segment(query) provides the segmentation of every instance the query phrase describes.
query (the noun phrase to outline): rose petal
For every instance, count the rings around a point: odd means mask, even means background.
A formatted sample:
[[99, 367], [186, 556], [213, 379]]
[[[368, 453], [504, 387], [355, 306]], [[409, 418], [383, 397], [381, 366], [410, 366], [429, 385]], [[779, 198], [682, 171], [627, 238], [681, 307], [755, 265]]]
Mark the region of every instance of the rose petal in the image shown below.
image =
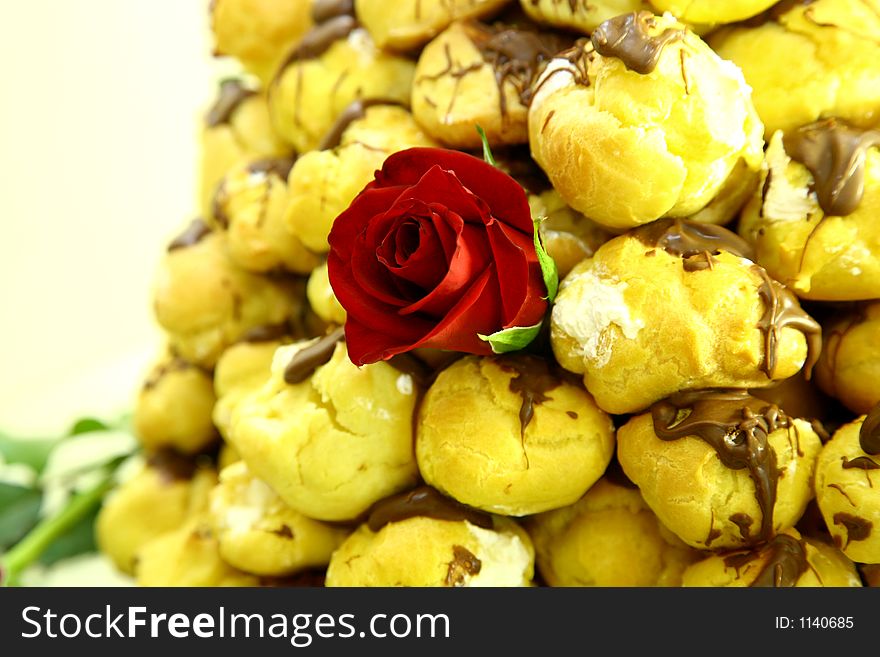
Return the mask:
[[380, 189], [364, 189], [352, 202], [351, 205], [336, 218], [328, 236], [328, 240], [331, 250], [335, 250], [344, 258], [349, 258], [355, 247], [355, 240], [367, 227], [372, 218], [385, 213], [400, 195], [401, 189], [390, 188]]
[[484, 271], [491, 261], [491, 252], [485, 230], [482, 226], [464, 223], [457, 241], [457, 247], [449, 263], [447, 271], [442, 280], [436, 287], [422, 298], [400, 310], [401, 314], [406, 315], [417, 313], [442, 319], [450, 309], [455, 306], [464, 291], [470, 287], [475, 279]]
[[532, 231], [531, 215], [526, 194], [520, 185], [512, 178], [498, 169], [473, 156], [458, 151], [429, 148], [411, 148], [391, 155], [385, 161], [381, 170], [376, 175], [376, 187], [415, 185], [429, 169], [435, 165], [454, 172], [459, 181], [469, 190], [487, 204], [493, 216], [525, 233]]
[[493, 222], [487, 228], [490, 243], [498, 270], [503, 273], [503, 283], [499, 292], [502, 299], [504, 328], [515, 326], [530, 326], [537, 323], [546, 310], [546, 302], [542, 297], [546, 296], [546, 289], [534, 245], [533, 236], [527, 236], [517, 230], [498, 222]]
[[[422, 292], [420, 296], [434, 289], [443, 278], [448, 266], [442, 244], [437, 234], [431, 217], [418, 217], [399, 226], [394, 233], [388, 235], [382, 246], [377, 252], [378, 259], [387, 269], [392, 276], [416, 285]], [[404, 249], [400, 243], [402, 233], [407, 226], [414, 226], [416, 238], [407, 238], [410, 242], [414, 242], [415, 248], [410, 244]]]
[[396, 204], [411, 199], [418, 199], [427, 203], [436, 203], [461, 216], [464, 221], [470, 223], [484, 223], [491, 216], [491, 212], [487, 204], [464, 187], [454, 172], [449, 171], [435, 165], [428, 169], [420, 179], [411, 187], [402, 192]]
[[479, 338], [478, 334], [490, 334], [501, 329], [501, 308], [497, 293], [498, 277], [495, 265], [491, 264], [475, 281], [441, 322], [428, 334], [411, 348], [430, 347], [483, 355], [488, 355], [492, 353], [490, 345]]

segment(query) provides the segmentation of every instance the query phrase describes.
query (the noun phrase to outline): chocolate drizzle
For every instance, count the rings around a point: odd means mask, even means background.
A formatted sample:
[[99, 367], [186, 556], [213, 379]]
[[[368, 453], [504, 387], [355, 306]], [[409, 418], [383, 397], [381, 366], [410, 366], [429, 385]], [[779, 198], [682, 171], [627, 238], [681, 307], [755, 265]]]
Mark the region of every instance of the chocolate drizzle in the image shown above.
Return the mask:
[[186, 456], [170, 448], [165, 448], [151, 454], [146, 460], [147, 466], [154, 469], [165, 484], [191, 480], [198, 466], [197, 458]]
[[759, 321], [758, 327], [764, 334], [764, 360], [760, 368], [770, 379], [774, 378], [777, 364], [777, 351], [780, 331], [787, 327], [795, 328], [803, 333], [807, 343], [808, 352], [804, 367], [805, 379], [810, 380], [812, 370], [819, 357], [822, 348], [821, 337], [821, 326], [801, 308], [796, 296], [782, 284], [771, 278], [763, 268], [754, 264], [752, 270], [761, 277], [762, 282], [757, 291], [765, 305], [765, 312]]
[[867, 415], [861, 426], [859, 434], [860, 447], [866, 454], [875, 455], [880, 454], [880, 403], [877, 403]]
[[842, 465], [842, 469], [860, 469], [866, 471], [880, 469], [880, 464], [868, 457], [863, 456], [851, 460], [841, 456]]
[[291, 328], [287, 322], [283, 322], [276, 324], [258, 325], [247, 330], [237, 341], [239, 343], [262, 343], [280, 340], [291, 335]]
[[808, 568], [806, 550], [803, 542], [789, 535], [781, 534], [775, 537], [764, 547], [759, 551], [755, 551], [730, 555], [724, 558], [725, 566], [735, 568], [738, 572], [740, 568], [757, 559], [766, 557], [766, 561], [755, 579], [751, 582], [750, 587], [766, 587], [777, 588], [794, 587], [799, 579]]
[[322, 55], [337, 41], [345, 38], [359, 26], [354, 16], [343, 14], [330, 19], [315, 26], [305, 35], [296, 47], [292, 50], [279, 70], [282, 71], [294, 62], [318, 58]]
[[513, 392], [520, 395], [522, 400], [519, 416], [522, 436], [534, 416], [534, 406], [552, 399], [547, 394], [562, 384], [561, 378], [554, 373], [547, 361], [539, 357], [527, 354], [518, 354], [499, 357], [496, 361], [503, 371], [515, 373], [509, 384], [509, 389]]
[[234, 79], [230, 79], [222, 81], [218, 98], [207, 114], [205, 119], [207, 127], [215, 127], [229, 123], [236, 109], [247, 99], [256, 95], [256, 92], [244, 86], [240, 80]]
[[481, 560], [467, 549], [459, 545], [453, 545], [453, 559], [448, 565], [447, 574], [445, 580], [445, 585], [453, 587], [463, 587], [467, 580], [467, 577], [477, 575], [481, 570], [482, 565]]
[[661, 248], [672, 255], [681, 257], [684, 261], [683, 265], [686, 271], [695, 271], [712, 267], [713, 263], [712, 257], [723, 251], [739, 257], [751, 260], [755, 259], [752, 247], [735, 233], [724, 227], [675, 218], [656, 221], [645, 227], [635, 231], [635, 236], [647, 246], [651, 248]]
[[855, 211], [860, 205], [864, 192], [865, 164], [867, 150], [871, 147], [880, 145], [880, 130], [863, 131], [851, 127], [836, 119], [832, 118], [811, 123], [783, 136], [783, 144], [788, 155], [805, 166], [813, 174], [814, 187], [820, 206], [826, 215], [845, 216]]
[[301, 383], [310, 377], [317, 368], [329, 362], [333, 355], [337, 344], [344, 340], [344, 329], [339, 327], [313, 344], [298, 350], [286, 367], [284, 373], [284, 379], [286, 383], [291, 384]]
[[354, 7], [354, 0], [312, 0], [311, 17], [315, 24], [320, 24], [337, 17], [345, 15], [353, 16], [355, 12]]
[[373, 532], [377, 532], [389, 523], [397, 522], [416, 517], [426, 517], [448, 521], [466, 521], [476, 526], [490, 530], [493, 526], [492, 516], [487, 513], [464, 505], [443, 495], [432, 487], [424, 485], [409, 491], [379, 501], [372, 507], [366, 523]]
[[[847, 535], [847, 539], [843, 546], [844, 550], [853, 541], [859, 541], [867, 539], [871, 534], [873, 523], [863, 518], [843, 512], [833, 514], [833, 524], [843, 526]], [[840, 537], [835, 537], [835, 543], [838, 543]]]
[[503, 87], [506, 82], [511, 82], [523, 105], [528, 105], [531, 97], [531, 85], [543, 64], [553, 58], [556, 53], [568, 46], [572, 42], [557, 35], [503, 26], [487, 27], [475, 22], [466, 23], [465, 30], [472, 43], [480, 52], [484, 61], [492, 67], [499, 92], [500, 111], [503, 118], [507, 115], [507, 102]]
[[596, 52], [605, 57], [614, 57], [621, 60], [627, 68], [640, 74], [648, 74], [655, 69], [663, 50], [668, 44], [684, 39], [685, 31], [679, 28], [670, 28], [655, 37], [650, 34], [650, 30], [655, 24], [655, 16], [649, 11], [640, 11], [618, 16], [605, 21], [594, 30], [591, 36], [591, 41]]
[[386, 105], [403, 106], [401, 102], [396, 100], [376, 98], [361, 99], [359, 98], [350, 103], [339, 115], [318, 145], [318, 150], [328, 150], [339, 146], [344, 132], [352, 123], [365, 117], [367, 108], [378, 105]]
[[654, 430], [659, 439], [669, 441], [695, 435], [713, 447], [722, 463], [731, 470], [747, 469], [755, 487], [755, 496], [762, 514], [759, 540], [768, 540], [773, 534], [773, 513], [779, 474], [776, 463], [776, 454], [768, 440], [770, 434], [779, 429], [792, 427], [791, 419], [777, 406], [751, 396], [745, 390], [708, 389], [696, 391], [679, 392], [651, 407]]
[[167, 251], [169, 252], [190, 247], [198, 243], [204, 238], [212, 232], [211, 229], [202, 218], [197, 218], [190, 223], [184, 231], [170, 242], [167, 247]]

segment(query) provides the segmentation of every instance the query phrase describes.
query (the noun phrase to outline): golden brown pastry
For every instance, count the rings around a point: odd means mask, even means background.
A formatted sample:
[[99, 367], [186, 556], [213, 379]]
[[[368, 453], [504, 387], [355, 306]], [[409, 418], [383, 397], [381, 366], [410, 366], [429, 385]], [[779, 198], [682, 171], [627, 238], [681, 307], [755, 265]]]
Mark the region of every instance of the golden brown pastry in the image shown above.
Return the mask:
[[686, 543], [697, 548], [723, 549], [754, 545], [794, 526], [801, 517], [812, 496], [811, 483], [821, 442], [808, 422], [790, 417], [776, 406], [753, 397], [744, 390], [714, 390], [681, 392], [653, 405], [650, 412], [634, 417], [618, 430], [618, 458], [625, 473], [639, 488], [645, 500], [663, 524]]
[[528, 520], [526, 527], [535, 545], [538, 568], [545, 582], [551, 586], [600, 586], [613, 587], [636, 586], [680, 586], [683, 568], [699, 558], [699, 552], [691, 549], [661, 524], [633, 485], [625, 486], [603, 477], [579, 500], [573, 505], [534, 516]]
[[356, 368], [348, 358], [340, 329], [325, 338], [297, 343], [277, 349], [270, 379], [261, 387], [247, 394], [234, 405], [227, 435], [254, 475], [268, 484], [290, 508], [310, 518], [333, 521], [354, 519], [377, 500], [415, 484], [417, 473], [413, 444], [413, 415], [418, 389], [413, 377], [383, 362]]
[[164, 448], [170, 448], [184, 454], [196, 454], [203, 451], [216, 441], [217, 433], [212, 421], [212, 413], [216, 399], [211, 374], [181, 357], [168, 354], [153, 367], [138, 393], [133, 416], [134, 433], [147, 451], [154, 451]]
[[546, 361], [536, 356], [513, 354], [497, 357], [464, 357], [443, 370], [428, 390], [421, 404], [418, 417], [416, 451], [420, 473], [426, 482], [464, 504], [502, 515], [523, 516], [573, 504], [601, 476], [610, 461], [614, 448], [613, 426], [609, 417], [596, 406], [589, 394], [577, 384], [566, 380]]
[[861, 131], [834, 118], [773, 135], [769, 146], [760, 189], [743, 212], [739, 231], [755, 248], [757, 260], [770, 274], [789, 287], [801, 298], [831, 301], [847, 301], [880, 298], [880, 226], [875, 218], [880, 207], [880, 130]]
[[611, 413], [636, 412], [676, 391], [709, 387], [759, 387], [793, 376], [806, 362], [808, 372], [820, 349], [820, 326], [799, 307], [797, 298], [752, 262], [749, 246], [730, 231], [711, 225], [665, 220], [609, 240], [563, 279], [551, 316], [551, 342], [556, 359], [564, 368], [584, 376], [584, 383], [602, 409]]
[[562, 28], [572, 29], [588, 34], [605, 21], [619, 15], [651, 8], [648, 3], [641, 0], [519, 0], [521, 7], [529, 17], [538, 22]]
[[758, 170], [762, 158], [763, 128], [750, 99], [750, 92], [738, 68], [717, 56], [701, 39], [671, 17], [656, 17], [647, 12], [622, 15], [603, 23], [590, 37], [552, 59], [536, 82], [529, 112], [529, 137], [532, 153], [564, 200], [575, 209], [602, 224], [619, 230], [645, 224], [665, 216], [689, 216], [701, 210], [719, 193], [741, 159], [751, 169]]
[[218, 187], [214, 199], [214, 221], [226, 230], [229, 255], [235, 264], [243, 269], [259, 273], [282, 270], [305, 275], [320, 263], [318, 256], [306, 249], [300, 239], [289, 230], [285, 222], [285, 215], [290, 198], [287, 179], [294, 161], [287, 159], [275, 160], [260, 160], [236, 167], [229, 171]]
[[246, 572], [267, 576], [285, 576], [314, 567], [326, 566], [332, 553], [350, 532], [343, 527], [336, 527], [305, 517], [286, 506], [269, 486], [251, 474], [245, 463], [239, 462], [220, 472], [220, 482], [211, 493], [209, 513], [218, 543], [219, 555], [229, 564]]
[[474, 511], [455, 503], [426, 486], [379, 502], [372, 510], [367, 521], [345, 541], [333, 555], [327, 570], [326, 584], [330, 587], [367, 586], [470, 587], [514, 587], [530, 585], [534, 570], [534, 548], [526, 532], [511, 520]]
[[777, 130], [790, 130], [821, 118], [838, 117], [867, 128], [880, 118], [880, 87], [876, 62], [880, 56], [880, 2], [876, 0], [814, 0], [807, 2], [783, 2], [772, 10], [766, 22], [756, 27], [745, 25], [722, 30], [709, 37], [710, 44], [720, 55], [739, 66], [752, 90], [756, 109], [765, 127], [768, 140]]
[[837, 549], [818, 541], [803, 537], [795, 530], [789, 530], [778, 535], [767, 544], [747, 551], [734, 551], [710, 556], [686, 569], [683, 576], [683, 586], [690, 587], [859, 587], [861, 582], [853, 563]]
[[397, 50], [409, 50], [414, 49], [426, 43], [457, 19], [486, 17], [495, 13], [510, 0], [398, 0], [392, 3], [382, 0], [354, 0], [357, 17], [366, 28], [379, 48]]
[[872, 564], [880, 563], [880, 403], [871, 413], [841, 427], [823, 448], [817, 463], [815, 481], [816, 500], [835, 545], [854, 561]]
[[232, 56], [239, 60], [247, 70], [254, 74], [265, 84], [269, 82], [287, 52], [306, 32], [312, 25], [312, 0], [212, 0], [210, 5], [211, 23], [215, 46], [215, 54]]
[[170, 244], [168, 251], [160, 262], [154, 286], [154, 312], [159, 323], [167, 332], [172, 349], [186, 359], [204, 367], [212, 367], [223, 350], [254, 328], [281, 323], [300, 313], [301, 300], [297, 297], [295, 283], [277, 277], [269, 278], [245, 271], [235, 266], [228, 255], [226, 234], [211, 230], [198, 220]]

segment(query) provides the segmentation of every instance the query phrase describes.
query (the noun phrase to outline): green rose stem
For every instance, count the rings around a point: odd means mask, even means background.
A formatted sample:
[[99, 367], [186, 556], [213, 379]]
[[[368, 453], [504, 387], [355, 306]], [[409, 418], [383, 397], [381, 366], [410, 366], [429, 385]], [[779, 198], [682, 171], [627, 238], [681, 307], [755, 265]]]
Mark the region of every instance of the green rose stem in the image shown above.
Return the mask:
[[73, 527], [102, 501], [105, 494], [113, 485], [113, 469], [110, 469], [97, 485], [73, 496], [65, 507], [55, 516], [42, 520], [18, 543], [0, 559], [0, 586], [15, 585], [18, 577], [26, 568], [39, 559], [46, 550], [61, 536]]

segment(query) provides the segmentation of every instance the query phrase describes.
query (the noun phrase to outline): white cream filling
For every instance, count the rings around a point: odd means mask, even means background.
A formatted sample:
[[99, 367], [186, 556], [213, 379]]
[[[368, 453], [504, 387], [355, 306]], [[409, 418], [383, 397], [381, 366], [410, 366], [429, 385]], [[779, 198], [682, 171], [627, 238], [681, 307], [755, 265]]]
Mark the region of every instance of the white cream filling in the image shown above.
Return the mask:
[[531, 562], [530, 554], [520, 537], [514, 533], [492, 531], [469, 525], [470, 532], [478, 542], [479, 546], [475, 555], [481, 562], [480, 572], [467, 578], [464, 585], [468, 587], [499, 587], [522, 586], [526, 584], [526, 574]]
[[616, 325], [626, 339], [635, 339], [645, 324], [641, 318], [633, 318], [623, 295], [629, 284], [614, 279], [598, 276], [594, 270], [588, 270], [566, 281], [564, 290], [557, 299], [552, 312], [552, 321], [561, 330], [572, 337], [581, 345], [583, 357], [591, 361], [597, 367], [604, 367], [609, 362], [617, 334], [609, 328]]

